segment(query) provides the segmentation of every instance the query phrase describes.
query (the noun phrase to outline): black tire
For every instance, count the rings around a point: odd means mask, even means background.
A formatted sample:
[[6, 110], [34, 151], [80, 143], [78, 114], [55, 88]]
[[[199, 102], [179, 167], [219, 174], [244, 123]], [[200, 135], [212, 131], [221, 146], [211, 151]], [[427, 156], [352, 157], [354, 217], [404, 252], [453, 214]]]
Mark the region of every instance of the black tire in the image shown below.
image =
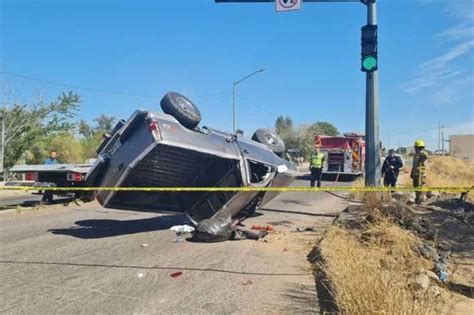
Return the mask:
[[277, 135], [271, 131], [267, 129], [258, 129], [254, 134], [252, 137], [252, 140], [264, 144], [270, 148], [274, 153], [279, 154], [283, 153], [285, 150], [285, 145], [282, 139]]
[[171, 115], [175, 118], [185, 127], [189, 129], [193, 129], [199, 124], [201, 120], [201, 116], [200, 112], [196, 106], [187, 98], [179, 93], [173, 92], [168, 92], [162, 99], [160, 103], [162, 109], [164, 113]]

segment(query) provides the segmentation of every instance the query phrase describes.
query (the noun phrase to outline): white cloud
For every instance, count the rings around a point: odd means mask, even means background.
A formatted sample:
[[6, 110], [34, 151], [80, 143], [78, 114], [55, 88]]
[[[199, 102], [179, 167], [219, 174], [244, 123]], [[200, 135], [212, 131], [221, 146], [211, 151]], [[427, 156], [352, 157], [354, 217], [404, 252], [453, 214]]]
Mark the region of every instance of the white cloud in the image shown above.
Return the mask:
[[469, 89], [472, 89], [473, 80], [472, 73], [457, 78], [453, 80], [447, 80], [445, 84], [440, 86], [435, 90], [433, 90], [429, 97], [430, 105], [437, 106], [455, 104], [462, 99], [463, 94], [459, 91], [469, 91]]
[[461, 24], [459, 24], [451, 28], [445, 30], [437, 34], [436, 36], [447, 41], [459, 40], [472, 38], [472, 37], [474, 33], [474, 26], [470, 25], [472, 26]]
[[[470, 56], [474, 47], [474, 40], [470, 39], [460, 43], [452, 47], [446, 52], [438, 56], [419, 65], [413, 79], [408, 82], [406, 89], [407, 92], [416, 92], [431, 87], [435, 87], [439, 85], [443, 85], [447, 79], [452, 79], [459, 76], [464, 73], [464, 72], [453, 64], [454, 61], [461, 57]], [[468, 76], [473, 74], [469, 73]]]
[[[424, 92], [428, 94], [431, 102], [435, 104], [449, 104], [454, 102], [459, 96], [464, 91], [472, 89], [472, 72], [472, 68], [459, 66], [459, 62], [467, 58], [472, 58], [474, 47], [473, 1], [469, 0], [459, 0], [455, 1], [449, 1], [437, 2], [445, 6], [445, 11], [448, 16], [453, 19], [454, 25], [434, 35], [441, 43], [450, 45], [445, 52], [420, 64], [415, 71], [412, 77], [405, 86], [405, 91], [409, 93], [415, 93]], [[429, 5], [436, 2], [432, 0], [418, 0], [418, 4]]]
[[474, 15], [473, 9], [474, 3], [472, 0], [447, 0], [446, 3], [446, 12], [452, 17], [461, 21], [468, 22], [472, 22]]

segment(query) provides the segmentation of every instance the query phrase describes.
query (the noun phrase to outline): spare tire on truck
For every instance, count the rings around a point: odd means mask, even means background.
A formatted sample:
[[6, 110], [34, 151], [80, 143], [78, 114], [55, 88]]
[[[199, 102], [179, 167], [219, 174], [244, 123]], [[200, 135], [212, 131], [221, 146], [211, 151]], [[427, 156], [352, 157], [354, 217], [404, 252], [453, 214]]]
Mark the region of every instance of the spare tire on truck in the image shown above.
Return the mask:
[[189, 129], [193, 129], [198, 126], [201, 120], [201, 116], [200, 112], [196, 106], [187, 98], [179, 93], [173, 92], [168, 92], [162, 99], [160, 103], [162, 109], [164, 113], [171, 115], [175, 118], [185, 127]]
[[267, 129], [258, 129], [254, 134], [252, 137], [252, 140], [264, 144], [271, 149], [274, 153], [279, 154], [283, 153], [285, 150], [285, 146], [284, 142], [278, 135], [271, 131]]

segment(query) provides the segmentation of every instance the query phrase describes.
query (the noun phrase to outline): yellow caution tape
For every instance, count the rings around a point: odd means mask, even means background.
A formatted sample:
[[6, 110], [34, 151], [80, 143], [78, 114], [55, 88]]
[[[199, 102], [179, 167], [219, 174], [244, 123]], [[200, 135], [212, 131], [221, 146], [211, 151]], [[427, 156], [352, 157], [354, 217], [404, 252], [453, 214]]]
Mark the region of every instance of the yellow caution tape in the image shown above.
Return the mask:
[[387, 192], [391, 191], [414, 192], [414, 191], [423, 192], [435, 191], [442, 192], [467, 192], [473, 189], [474, 186], [454, 187], [397, 187], [393, 188], [385, 187], [323, 187], [319, 188], [315, 187], [46, 187], [20, 186], [0, 186], [0, 191], [5, 191], [9, 190], [18, 191], [36, 191], [40, 190], [45, 191], [118, 191], [136, 192], [138, 191], [149, 192], [306, 192], [339, 191], [362, 192]]

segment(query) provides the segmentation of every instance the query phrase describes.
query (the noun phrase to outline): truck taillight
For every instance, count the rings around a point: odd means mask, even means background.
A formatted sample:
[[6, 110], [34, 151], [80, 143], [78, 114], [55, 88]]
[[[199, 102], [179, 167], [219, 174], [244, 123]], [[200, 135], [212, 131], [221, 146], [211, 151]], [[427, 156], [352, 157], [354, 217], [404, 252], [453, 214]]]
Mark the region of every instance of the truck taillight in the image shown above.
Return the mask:
[[153, 121], [149, 123], [149, 131], [152, 132], [157, 131], [158, 129], [158, 125], [156, 121]]
[[68, 181], [72, 181], [77, 182], [84, 181], [84, 175], [80, 173], [75, 172], [73, 173], [68, 173], [67, 175], [67, 179]]
[[38, 179], [38, 173], [36, 172], [30, 172], [25, 174], [25, 180], [28, 181], [37, 181]]
[[148, 124], [148, 129], [151, 134], [152, 134], [156, 141], [157, 140], [161, 140], [161, 136], [160, 131], [158, 126], [158, 122], [154, 120], [150, 120]]

